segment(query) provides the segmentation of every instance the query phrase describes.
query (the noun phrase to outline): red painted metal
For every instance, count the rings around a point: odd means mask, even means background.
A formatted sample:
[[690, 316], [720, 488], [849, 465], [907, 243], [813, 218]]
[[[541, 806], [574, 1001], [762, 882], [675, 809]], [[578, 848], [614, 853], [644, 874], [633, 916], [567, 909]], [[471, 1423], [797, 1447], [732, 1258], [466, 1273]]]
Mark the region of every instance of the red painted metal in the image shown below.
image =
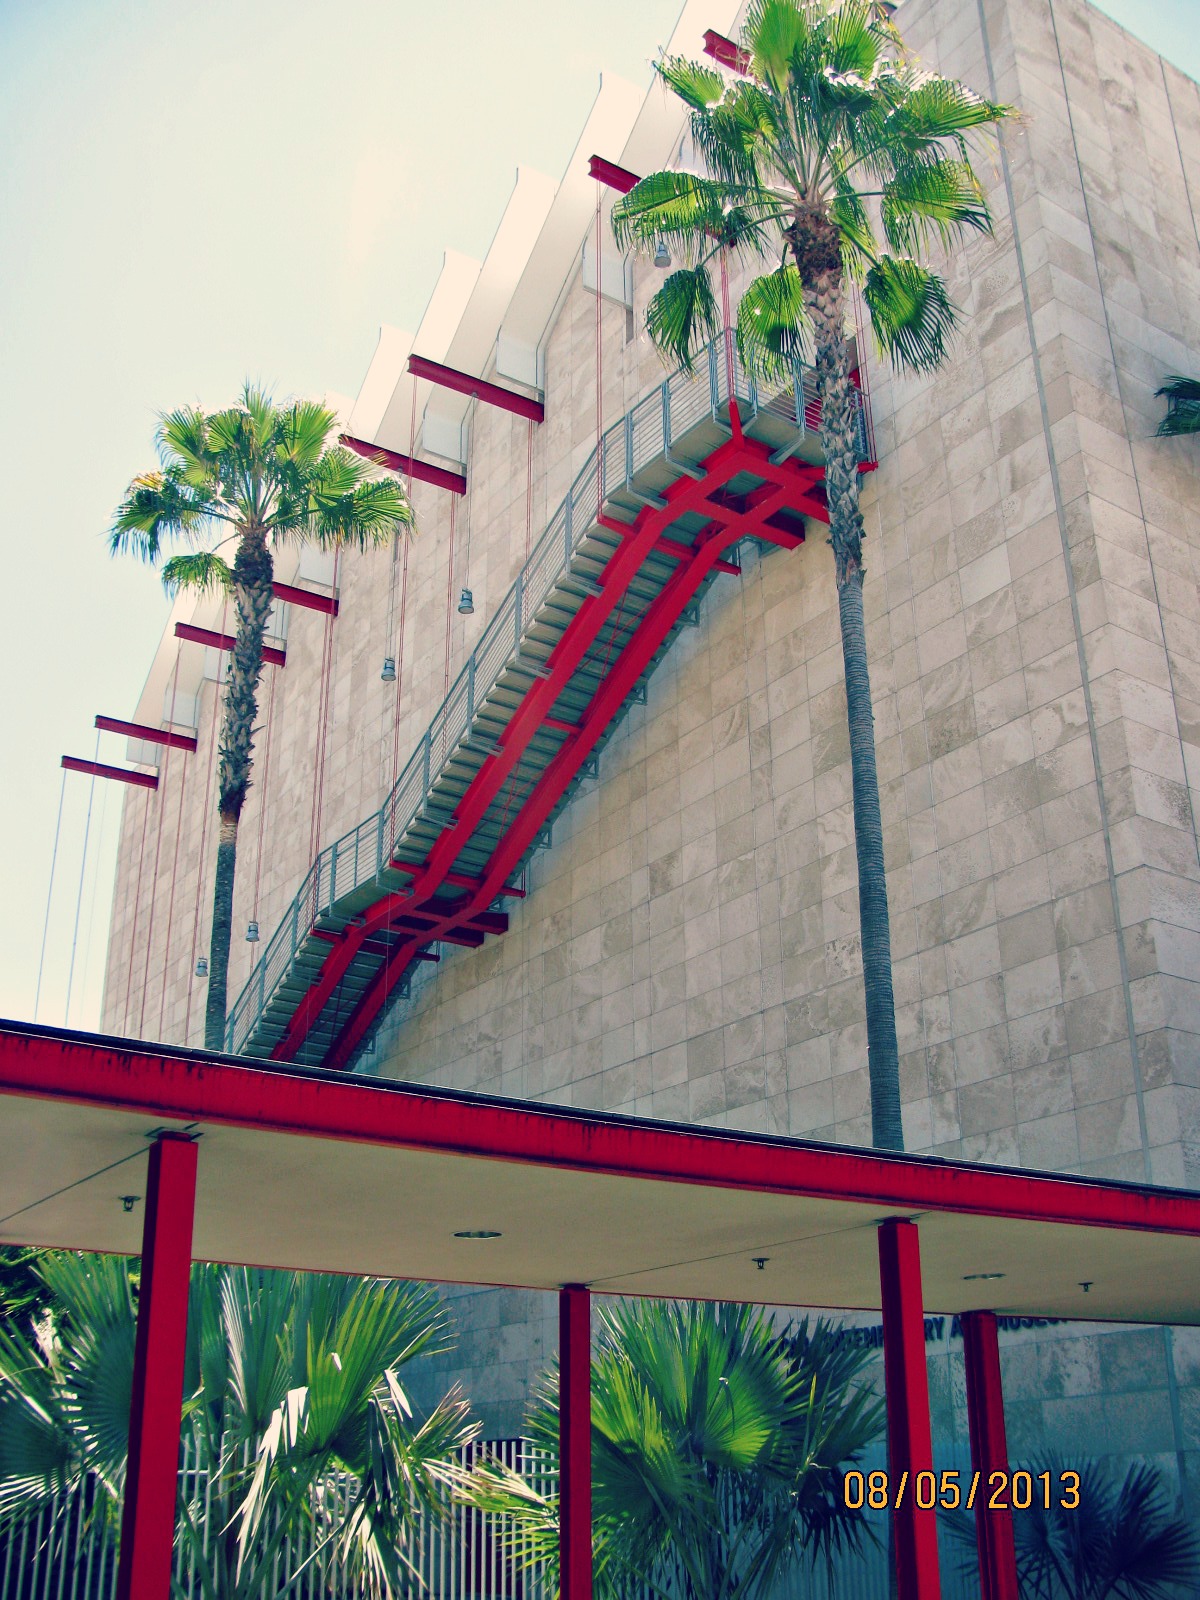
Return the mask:
[[126, 735], [148, 742], [192, 752], [197, 750], [197, 740], [195, 736], [176, 733], [168, 730], [98, 714], [93, 725], [98, 729]]
[[115, 780], [150, 789], [158, 789], [158, 776], [100, 763], [90, 760], [64, 755], [61, 759], [61, 766], [67, 770]]
[[544, 420], [545, 412], [543, 403], [504, 387], [414, 354], [409, 357], [408, 370], [415, 377], [469, 396], [540, 424]]
[[732, 40], [712, 29], [707, 29], [704, 36], [704, 52], [719, 63], [742, 75], [746, 75], [750, 71], [751, 59], [749, 53], [742, 49]]
[[537, 1103], [516, 1103], [431, 1088], [291, 1070], [241, 1058], [156, 1048], [0, 1021], [0, 1093], [131, 1110], [154, 1121], [210, 1123], [614, 1174], [815, 1198], [852, 1199], [879, 1208], [954, 1213], [1069, 1225], [1075, 1224], [1200, 1238], [1200, 1194], [1111, 1181], [995, 1168], [937, 1158], [841, 1148], [714, 1128], [683, 1129]]
[[916, 1505], [916, 1473], [931, 1472], [933, 1465], [918, 1232], [915, 1221], [891, 1218], [881, 1223], [878, 1230], [883, 1329], [889, 1475], [889, 1491], [895, 1544], [898, 1600], [939, 1600], [940, 1586], [935, 1509], [921, 1510]]
[[639, 175], [594, 153], [589, 160], [589, 175], [598, 181], [616, 189], [621, 193], [628, 193], [640, 180]]
[[296, 606], [336, 617], [339, 613], [340, 603], [337, 595], [322, 595], [291, 585], [275, 581], [273, 585], [273, 593], [277, 599]]
[[151, 1143], [146, 1193], [127, 1468], [124, 1488], [116, 1600], [157, 1600], [170, 1594], [175, 1521], [197, 1159], [196, 1143], [182, 1134], [163, 1133]]
[[[232, 651], [236, 642], [235, 636], [177, 621], [174, 632], [177, 637], [186, 641], [198, 643], [225, 652]], [[262, 662], [282, 667], [286, 664], [286, 655], [284, 650], [264, 644], [262, 648]]]
[[590, 1293], [585, 1285], [565, 1284], [559, 1293], [559, 1443], [560, 1465], [560, 1567], [562, 1600], [591, 1600], [593, 1587], [591, 1402]]
[[410, 455], [359, 439], [343, 433], [338, 439], [342, 445], [376, 464], [420, 482], [424, 482], [459, 495], [466, 495], [467, 478], [462, 474], [421, 461]]
[[[1007, 1483], [1008, 1461], [996, 1315], [988, 1310], [965, 1313], [961, 1319], [965, 1363], [966, 1395], [972, 1466], [986, 1486], [990, 1472], [1003, 1472]], [[1002, 1507], [991, 1509], [988, 1495], [980, 1492], [975, 1501], [976, 1532], [982, 1600], [1019, 1600], [1012, 1514], [1006, 1495]]]

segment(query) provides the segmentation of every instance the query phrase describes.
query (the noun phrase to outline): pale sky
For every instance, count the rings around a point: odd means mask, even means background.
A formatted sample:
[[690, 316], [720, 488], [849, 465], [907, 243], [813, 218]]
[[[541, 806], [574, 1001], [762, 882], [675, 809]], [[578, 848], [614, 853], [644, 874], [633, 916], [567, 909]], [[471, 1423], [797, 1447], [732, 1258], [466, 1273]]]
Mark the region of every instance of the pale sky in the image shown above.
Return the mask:
[[[128, 478], [153, 462], [157, 412], [191, 401], [227, 404], [248, 375], [286, 394], [358, 391], [382, 322], [415, 329], [447, 247], [482, 258], [522, 163], [559, 178], [605, 70], [642, 84], [676, 17], [680, 0], [464, 0], [436, 5], [405, 0], [203, 0], [0, 0], [0, 436], [8, 441], [3, 520], [7, 578], [0, 662], [0, 835], [5, 845], [3, 928], [0, 932], [0, 1017], [32, 1018], [61, 779], [60, 755], [93, 756], [95, 714], [132, 715], [167, 615], [156, 575], [108, 556], [103, 534]], [[77, 902], [81, 909], [69, 1023], [97, 1024], [120, 793], [114, 784], [96, 783], [87, 871], [79, 880], [89, 780], [67, 777], [39, 1021], [63, 1022]], [[1200, 77], [1198, 0], [1106, 0], [1101, 8], [1191, 74]], [[124, 740], [103, 734], [99, 758], [124, 764]]]

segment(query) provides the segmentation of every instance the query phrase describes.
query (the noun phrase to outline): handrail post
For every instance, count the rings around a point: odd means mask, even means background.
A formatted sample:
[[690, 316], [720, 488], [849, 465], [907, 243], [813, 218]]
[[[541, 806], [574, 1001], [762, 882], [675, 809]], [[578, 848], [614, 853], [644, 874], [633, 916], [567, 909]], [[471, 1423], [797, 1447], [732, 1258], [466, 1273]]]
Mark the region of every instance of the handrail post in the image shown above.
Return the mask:
[[474, 705], [476, 662], [474, 651], [468, 659], [467, 696], [467, 715], [466, 720], [468, 729], [473, 721], [474, 713]]
[[573, 491], [568, 491], [564, 504], [564, 529], [565, 545], [564, 565], [569, 566], [572, 549], [573, 515]]
[[522, 631], [522, 619], [524, 580], [524, 569], [523, 567], [516, 577], [514, 600], [515, 628], [515, 648], [519, 650]]

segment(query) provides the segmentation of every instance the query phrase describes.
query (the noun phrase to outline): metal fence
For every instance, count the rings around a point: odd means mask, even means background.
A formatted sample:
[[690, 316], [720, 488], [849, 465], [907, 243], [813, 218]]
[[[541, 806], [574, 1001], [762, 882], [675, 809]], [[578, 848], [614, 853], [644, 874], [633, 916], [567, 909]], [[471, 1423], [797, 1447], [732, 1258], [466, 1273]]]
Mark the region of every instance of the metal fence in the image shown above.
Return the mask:
[[[12, 1530], [6, 1544], [0, 1542], [0, 1600], [113, 1600], [117, 1571], [116, 1531], [94, 1514], [89, 1494], [73, 1491], [56, 1495], [37, 1517]], [[413, 1591], [443, 1600], [551, 1600], [548, 1587], [537, 1570], [526, 1570], [522, 1549], [505, 1547], [497, 1517], [455, 1503], [447, 1519], [419, 1516], [407, 1554], [415, 1572]], [[549, 1471], [537, 1449], [524, 1439], [479, 1442], [460, 1453], [460, 1464], [466, 1468], [490, 1459], [521, 1473], [540, 1493], [553, 1491], [556, 1473]], [[363, 1591], [332, 1558], [312, 1561], [288, 1594], [298, 1600], [361, 1600]], [[194, 1442], [185, 1438], [180, 1471], [193, 1515], [203, 1529], [206, 1555], [218, 1533], [205, 1478]], [[255, 1600], [272, 1600], [313, 1553], [316, 1523], [306, 1533], [286, 1544]], [[194, 1555], [182, 1539], [177, 1542], [174, 1574], [179, 1593], [201, 1596]], [[320, 1487], [324, 1514], [346, 1510], [353, 1492], [350, 1480], [338, 1475]], [[251, 1465], [248, 1451], [242, 1464]]]

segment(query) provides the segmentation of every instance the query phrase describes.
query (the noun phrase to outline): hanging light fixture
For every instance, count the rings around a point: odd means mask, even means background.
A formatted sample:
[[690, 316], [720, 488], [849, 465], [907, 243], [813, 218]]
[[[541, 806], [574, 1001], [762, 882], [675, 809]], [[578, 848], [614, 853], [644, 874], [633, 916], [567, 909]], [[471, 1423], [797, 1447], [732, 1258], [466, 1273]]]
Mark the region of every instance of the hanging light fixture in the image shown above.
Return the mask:
[[384, 658], [381, 674], [381, 681], [388, 683], [392, 683], [396, 681], [396, 662], [393, 656], [389, 655]]
[[208, 977], [209, 967], [207, 956], [201, 955], [197, 959], [194, 971], [197, 977], [204, 978]]
[[653, 266], [660, 270], [665, 270], [672, 264], [672, 258], [665, 241], [660, 239], [656, 245], [653, 257]]
[[246, 937], [246, 941], [252, 943], [258, 942], [260, 937], [259, 926], [258, 921], [253, 919], [248, 922]]
[[460, 614], [465, 615], [470, 615], [474, 613], [473, 596], [471, 588], [463, 587], [457, 609]]

